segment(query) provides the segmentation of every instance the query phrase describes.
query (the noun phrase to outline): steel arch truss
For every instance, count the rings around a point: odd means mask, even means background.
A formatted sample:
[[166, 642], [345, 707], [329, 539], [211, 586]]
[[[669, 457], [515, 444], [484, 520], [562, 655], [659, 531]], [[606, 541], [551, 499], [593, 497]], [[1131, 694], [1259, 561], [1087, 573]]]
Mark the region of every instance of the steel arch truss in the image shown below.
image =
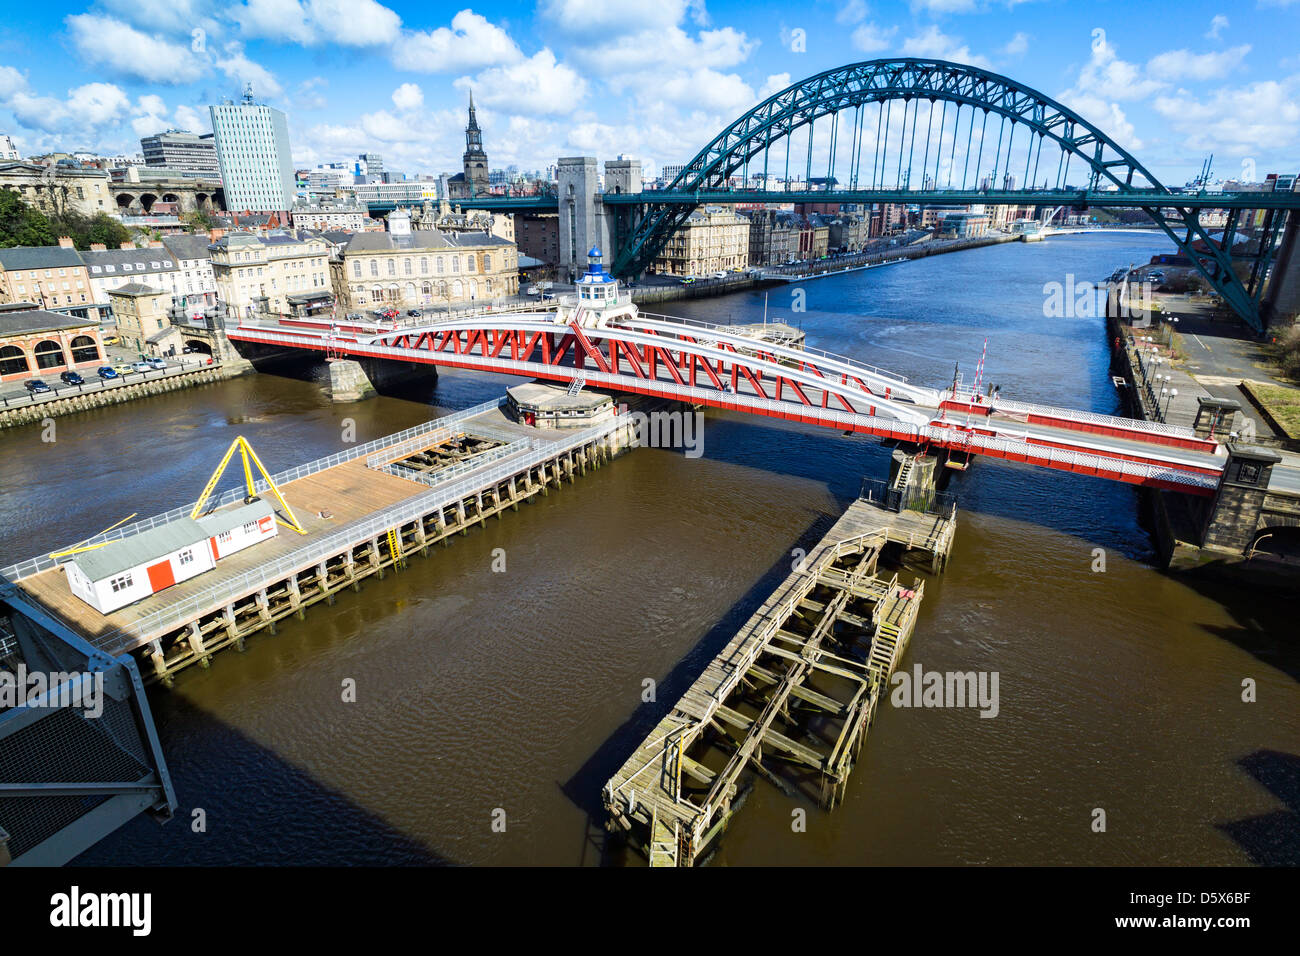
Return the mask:
[[[1022, 124], [1036, 136], [1054, 141], [1064, 153], [1086, 161], [1089, 172], [1088, 190], [1113, 189], [1122, 192], [1163, 192], [1172, 199], [1168, 206], [1134, 202], [1160, 226], [1237, 313], [1259, 330], [1259, 296], [1271, 253], [1286, 214], [1270, 215], [1261, 257], [1251, 268], [1252, 283], [1250, 290], [1233, 269], [1230, 235], [1213, 239], [1199, 221], [1199, 209], [1178, 206], [1174, 195], [1132, 156], [1091, 123], [1058, 102], [1011, 79], [975, 67], [946, 61], [908, 58], [859, 62], [820, 73], [778, 92], [741, 116], [704, 147], [666, 189], [676, 193], [702, 193], [726, 188], [729, 178], [752, 158], [821, 117], [868, 104], [920, 98], [969, 106], [1002, 116], [1014, 125]], [[640, 275], [694, 210], [689, 203], [656, 203], [650, 198], [625, 230], [614, 265], [617, 275]]]

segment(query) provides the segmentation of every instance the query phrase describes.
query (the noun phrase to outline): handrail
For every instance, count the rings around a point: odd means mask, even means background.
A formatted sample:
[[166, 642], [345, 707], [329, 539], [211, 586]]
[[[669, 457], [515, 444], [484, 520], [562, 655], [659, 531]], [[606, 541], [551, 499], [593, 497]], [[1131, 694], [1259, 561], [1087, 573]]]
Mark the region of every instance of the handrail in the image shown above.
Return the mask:
[[[502, 406], [506, 402], [505, 396], [422, 424], [292, 468], [272, 476], [274, 483], [279, 486], [384, 448], [413, 436], [436, 433], [450, 425]], [[189, 515], [197, 502], [191, 503], [134, 523], [95, 535], [78, 543], [84, 545], [111, 541], [135, 535], [172, 522]], [[0, 578], [16, 581], [64, 563], [43, 555], [0, 569]], [[248, 492], [242, 486], [227, 491], [210, 501], [214, 509], [242, 500]], [[264, 480], [258, 479], [253, 486], [259, 493], [270, 488]]]
[[[482, 488], [517, 474], [524, 466], [518, 459], [499, 463], [486, 470], [416, 495], [384, 511], [356, 521], [275, 559], [230, 579], [217, 582], [187, 598], [92, 639], [93, 644], [113, 654], [125, 652], [189, 619], [258, 591], [270, 579], [303, 570], [359, 540], [384, 532], [395, 525], [411, 521], [454, 503]], [[569, 441], [543, 444], [532, 464], [549, 460], [609, 434], [626, 424], [619, 415], [610, 420], [577, 433]]]

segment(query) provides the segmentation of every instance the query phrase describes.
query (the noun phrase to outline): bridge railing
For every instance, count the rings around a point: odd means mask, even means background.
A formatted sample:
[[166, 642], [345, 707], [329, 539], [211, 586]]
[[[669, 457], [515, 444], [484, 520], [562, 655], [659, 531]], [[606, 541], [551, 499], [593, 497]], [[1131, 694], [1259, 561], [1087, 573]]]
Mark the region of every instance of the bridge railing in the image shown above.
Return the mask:
[[1085, 411], [1074, 410], [995, 398], [992, 403], [995, 410], [1016, 414], [1035, 414], [1049, 417], [1064, 418], [1079, 421], [1171, 436], [1189, 438], [1195, 437], [1195, 431], [1189, 427]]
[[[903, 384], [909, 383], [907, 377], [886, 369], [868, 364], [844, 355], [813, 347], [805, 346], [794, 351], [824, 358], [858, 369], [862, 369], [877, 377], [890, 379]], [[698, 320], [646, 312], [639, 312], [640, 317], [661, 321], [666, 323], [685, 326], [709, 333], [736, 335], [740, 334], [729, 327]]]
[[[507, 400], [503, 397], [460, 411], [295, 467], [272, 475], [273, 481], [279, 486], [383, 449], [407, 439], [450, 431], [449, 426], [502, 406]], [[74, 545], [80, 547], [126, 538], [170, 523], [190, 515], [197, 501], [140, 521], [93, 536]], [[0, 578], [15, 581], [52, 568], [62, 562], [44, 554], [0, 569]], [[209, 501], [214, 509], [240, 501], [248, 493], [243, 486], [228, 490]], [[265, 480], [259, 479], [253, 484], [259, 494], [269, 489]]]

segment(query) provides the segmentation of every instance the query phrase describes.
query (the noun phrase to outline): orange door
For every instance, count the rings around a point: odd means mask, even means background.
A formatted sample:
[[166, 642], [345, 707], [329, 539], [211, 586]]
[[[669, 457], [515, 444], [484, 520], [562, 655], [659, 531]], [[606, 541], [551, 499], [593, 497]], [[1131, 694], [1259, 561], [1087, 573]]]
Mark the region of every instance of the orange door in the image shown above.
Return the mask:
[[147, 571], [153, 593], [158, 592], [174, 584], [175, 580], [170, 561], [166, 560], [148, 567]]

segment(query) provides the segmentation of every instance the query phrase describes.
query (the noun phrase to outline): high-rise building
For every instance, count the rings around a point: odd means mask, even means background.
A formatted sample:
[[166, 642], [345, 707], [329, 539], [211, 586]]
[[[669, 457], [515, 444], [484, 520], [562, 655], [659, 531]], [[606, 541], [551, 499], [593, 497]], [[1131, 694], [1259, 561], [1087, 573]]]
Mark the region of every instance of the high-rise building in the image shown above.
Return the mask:
[[22, 158], [11, 137], [7, 134], [0, 134], [0, 161], [17, 161]]
[[290, 210], [295, 192], [295, 173], [291, 160], [287, 121], [284, 112], [254, 101], [250, 88], [238, 103], [227, 102], [210, 107], [220, 172], [223, 182], [227, 208], [233, 211], [269, 212]]
[[213, 134], [197, 134], [179, 130], [170, 130], [140, 139], [145, 164], [150, 167], [160, 167], [174, 170], [186, 176], [216, 178], [219, 174], [219, 166]]

